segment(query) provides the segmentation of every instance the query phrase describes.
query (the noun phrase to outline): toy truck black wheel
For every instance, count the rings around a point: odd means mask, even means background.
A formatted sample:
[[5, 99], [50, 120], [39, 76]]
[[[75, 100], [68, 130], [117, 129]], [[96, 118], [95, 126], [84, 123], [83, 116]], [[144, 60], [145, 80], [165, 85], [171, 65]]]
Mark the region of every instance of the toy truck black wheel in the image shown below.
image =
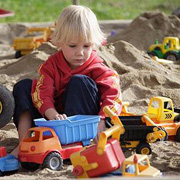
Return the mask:
[[150, 57], [157, 56], [155, 52], [151, 51], [152, 52], [148, 52], [148, 54]]
[[165, 137], [160, 141], [166, 141], [168, 138], [168, 134], [166, 130], [162, 128], [162, 129], [165, 133]]
[[53, 153], [48, 154], [44, 161], [43, 166], [43, 168], [48, 168], [52, 170], [58, 171], [58, 170], [62, 169], [63, 161], [63, 160], [60, 154], [56, 152], [51, 152]]
[[138, 154], [142, 154], [147, 155], [151, 154], [152, 151], [150, 145], [147, 143], [141, 143], [143, 142], [139, 143], [137, 147], [136, 148], [136, 153]]
[[4, 127], [11, 119], [13, 115], [14, 111], [14, 99], [11, 92], [5, 87], [1, 85], [0, 86], [0, 128]]
[[33, 171], [32, 172], [36, 170], [40, 167], [40, 164], [34, 163], [25, 162], [21, 162], [21, 166], [24, 170], [25, 169], [29, 171]]
[[176, 117], [175, 115], [174, 122], [180, 122], [180, 115], [177, 115]]
[[176, 141], [180, 142], [180, 126], [177, 130], [175, 138]]
[[165, 59], [173, 61], [179, 60], [180, 58], [176, 52], [171, 51], [167, 52], [164, 56], [164, 60]]
[[17, 50], [15, 54], [15, 58], [20, 58], [22, 55], [20, 50]]

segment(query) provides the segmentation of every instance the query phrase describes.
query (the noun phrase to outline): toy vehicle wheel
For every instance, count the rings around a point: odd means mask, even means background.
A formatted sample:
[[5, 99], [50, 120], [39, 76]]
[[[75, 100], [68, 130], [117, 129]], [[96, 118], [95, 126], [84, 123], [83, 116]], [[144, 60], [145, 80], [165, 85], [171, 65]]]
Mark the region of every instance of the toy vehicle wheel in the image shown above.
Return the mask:
[[11, 119], [13, 115], [14, 111], [14, 99], [10, 91], [5, 87], [1, 85], [0, 86], [0, 128], [4, 127]]
[[40, 166], [40, 164], [34, 163], [25, 162], [21, 162], [21, 166], [22, 168], [30, 171], [34, 171], [38, 169]]
[[147, 155], [151, 154], [152, 151], [150, 145], [147, 143], [139, 143], [137, 147], [136, 148], [136, 153], [138, 154], [142, 154]]
[[75, 166], [73, 170], [73, 174], [77, 176], [78, 176], [82, 175], [84, 171], [82, 167], [83, 166], [77, 165], [79, 166]]
[[175, 138], [176, 141], [180, 142], [180, 126], [177, 130]]
[[153, 50], [160, 51], [161, 51], [161, 48], [159, 47], [157, 47]]
[[17, 50], [15, 54], [15, 58], [20, 58], [22, 55], [20, 50]]
[[53, 153], [48, 154], [44, 161], [43, 166], [45, 168], [49, 168], [49, 169], [58, 171], [58, 170], [62, 169], [63, 161], [63, 160], [60, 154], [56, 152], [51, 152]]
[[164, 56], [164, 59], [170, 60], [174, 61], [179, 60], [179, 57], [177, 53], [172, 51], [167, 52]]
[[168, 138], [168, 134], [166, 130], [165, 129], [161, 129], [165, 132], [165, 137], [160, 141], [166, 141]]
[[152, 52], [148, 52], [148, 54], [150, 57], [157, 56], [155, 52], [151, 51]]
[[175, 115], [174, 122], [180, 122], [180, 115], [177, 115], [176, 117]]

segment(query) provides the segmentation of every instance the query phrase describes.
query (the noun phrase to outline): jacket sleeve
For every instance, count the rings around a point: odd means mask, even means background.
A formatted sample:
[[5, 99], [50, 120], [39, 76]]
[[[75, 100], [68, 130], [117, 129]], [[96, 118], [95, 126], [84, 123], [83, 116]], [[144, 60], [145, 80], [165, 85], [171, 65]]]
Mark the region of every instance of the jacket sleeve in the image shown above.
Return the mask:
[[98, 87], [100, 98], [100, 109], [99, 116], [100, 114], [103, 119], [105, 116], [103, 109], [105, 106], [109, 106], [112, 111], [119, 115], [121, 113], [122, 107], [122, 98], [120, 86], [120, 81], [119, 76], [116, 71], [112, 70], [104, 65], [103, 64], [101, 69], [100, 67], [98, 71], [96, 71], [96, 80], [95, 80]]
[[48, 108], [54, 108], [54, 71], [53, 65], [50, 60], [49, 62], [48, 59], [46, 62], [39, 67], [38, 71], [40, 76], [36, 84], [36, 85], [32, 91], [32, 99], [35, 106], [39, 111], [42, 115], [43, 117], [45, 112]]

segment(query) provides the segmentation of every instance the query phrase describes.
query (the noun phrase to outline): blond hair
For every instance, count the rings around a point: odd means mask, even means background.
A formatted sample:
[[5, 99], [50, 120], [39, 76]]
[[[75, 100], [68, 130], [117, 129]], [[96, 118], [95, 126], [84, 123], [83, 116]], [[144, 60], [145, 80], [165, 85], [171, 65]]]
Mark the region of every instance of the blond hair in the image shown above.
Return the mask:
[[53, 34], [51, 39], [52, 43], [58, 47], [60, 47], [60, 44], [69, 42], [71, 39], [84, 40], [87, 42], [90, 42], [96, 45], [100, 45], [103, 41], [105, 39], [105, 35], [104, 34], [101, 30], [98, 23], [97, 19], [95, 15], [88, 7], [77, 5], [70, 5], [64, 9], [58, 19], [56, 28]]

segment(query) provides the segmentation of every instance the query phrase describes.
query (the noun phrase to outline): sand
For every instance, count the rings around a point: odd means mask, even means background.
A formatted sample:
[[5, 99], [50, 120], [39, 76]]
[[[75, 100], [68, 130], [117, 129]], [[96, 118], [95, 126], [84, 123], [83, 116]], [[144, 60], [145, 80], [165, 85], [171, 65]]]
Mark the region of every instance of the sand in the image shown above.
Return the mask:
[[[108, 42], [107, 46], [99, 48], [99, 54], [108, 66], [115, 69], [120, 75], [123, 101], [127, 101], [130, 102], [129, 110], [138, 114], [146, 112], [150, 98], [157, 95], [170, 97], [173, 100], [175, 107], [180, 108], [179, 99], [180, 101], [180, 60], [172, 64], [162, 64], [151, 59], [146, 52], [151, 44], [153, 44], [156, 38], [161, 42], [164, 36], [176, 36], [180, 38], [180, 20], [174, 16], [166, 16], [165, 14], [158, 12], [146, 12], [124, 26], [108, 26], [107, 22], [103, 29], [109, 28], [106, 32], [110, 33], [112, 29], [116, 35], [108, 37]], [[34, 78], [38, 77], [37, 70], [38, 66], [48, 58], [52, 54], [58, 50], [55, 47], [49, 43], [45, 43], [30, 54], [18, 59], [14, 59], [14, 51], [11, 45], [14, 37], [19, 36], [23, 36], [26, 34], [26, 30], [29, 24], [0, 24], [0, 77], [0, 83], [7, 87], [11, 91], [15, 83], [24, 78]], [[161, 142], [151, 143], [152, 153], [149, 157], [152, 165], [162, 171], [164, 178], [180, 178], [180, 143], [173, 141], [159, 141]], [[59, 179], [76, 178], [72, 174], [72, 167], [67, 161], [64, 166], [63, 170], [56, 172], [46, 169], [39, 169], [33, 173], [21, 169], [13, 175], [2, 177], [0, 179]], [[5, 146], [9, 153], [18, 143], [18, 136], [14, 125], [11, 120], [4, 128], [0, 129], [0, 146]], [[133, 151], [129, 151], [124, 155], [129, 156]]]

